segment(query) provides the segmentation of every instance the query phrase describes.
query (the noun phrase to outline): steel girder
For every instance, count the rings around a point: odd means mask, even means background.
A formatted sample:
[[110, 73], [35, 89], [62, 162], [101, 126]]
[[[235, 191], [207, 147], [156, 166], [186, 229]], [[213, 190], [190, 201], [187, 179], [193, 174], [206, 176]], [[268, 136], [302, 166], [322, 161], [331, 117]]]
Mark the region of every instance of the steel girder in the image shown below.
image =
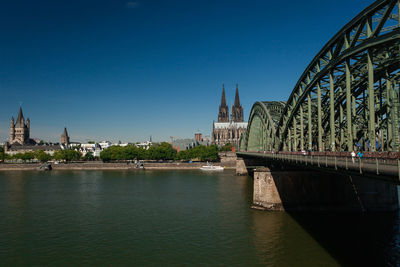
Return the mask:
[[[301, 76], [290, 96], [276, 126], [276, 131], [272, 140], [274, 147], [284, 150], [301, 150], [306, 149], [324, 151], [351, 151], [357, 146], [364, 150], [400, 151], [399, 132], [399, 84], [400, 54], [400, 31], [399, 0], [380, 0], [369, 6], [340, 30], [323, 48], [315, 57]], [[253, 121], [251, 114], [249, 121], [247, 139], [244, 143], [248, 145]], [[270, 136], [267, 131], [264, 136]], [[270, 127], [265, 129], [270, 132]]]
[[269, 150], [278, 149], [279, 145], [279, 139], [276, 135], [276, 126], [282, 114], [282, 112], [285, 106], [285, 102], [279, 101], [268, 101], [264, 102], [256, 102], [253, 106], [251, 110], [247, 132], [241, 136], [240, 141], [240, 150], [245, 151], [249, 150], [254, 151]]

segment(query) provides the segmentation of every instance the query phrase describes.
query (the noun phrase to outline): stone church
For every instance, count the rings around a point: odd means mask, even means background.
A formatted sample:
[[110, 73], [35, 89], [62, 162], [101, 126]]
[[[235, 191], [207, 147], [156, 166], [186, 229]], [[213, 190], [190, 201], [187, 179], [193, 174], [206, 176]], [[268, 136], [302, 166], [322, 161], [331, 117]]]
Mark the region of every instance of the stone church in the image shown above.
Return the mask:
[[4, 152], [9, 155], [13, 155], [19, 153], [31, 152], [39, 150], [43, 150], [45, 153], [52, 154], [57, 150], [60, 149], [60, 145], [41, 145], [37, 144], [34, 140], [30, 138], [30, 122], [29, 118], [25, 121], [23, 113], [22, 108], [20, 107], [17, 119], [15, 122], [14, 117], [11, 118], [10, 125], [10, 135], [9, 142], [4, 143]]
[[22, 108], [20, 107], [18, 115], [16, 122], [14, 121], [14, 117], [11, 118], [10, 133], [10, 139], [9, 141], [11, 145], [15, 144], [24, 145], [31, 145], [36, 143], [34, 141], [30, 139], [30, 119], [28, 118], [25, 124], [25, 120], [23, 115]]
[[222, 146], [229, 143], [237, 147], [239, 144], [240, 136], [247, 131], [247, 122], [244, 122], [243, 117], [243, 108], [240, 103], [238, 85], [236, 85], [236, 91], [234, 103], [232, 106], [230, 117], [229, 114], [229, 108], [226, 102], [225, 89], [223, 84], [222, 88], [222, 92], [221, 103], [219, 107], [218, 122], [213, 122], [212, 143], [217, 145]]

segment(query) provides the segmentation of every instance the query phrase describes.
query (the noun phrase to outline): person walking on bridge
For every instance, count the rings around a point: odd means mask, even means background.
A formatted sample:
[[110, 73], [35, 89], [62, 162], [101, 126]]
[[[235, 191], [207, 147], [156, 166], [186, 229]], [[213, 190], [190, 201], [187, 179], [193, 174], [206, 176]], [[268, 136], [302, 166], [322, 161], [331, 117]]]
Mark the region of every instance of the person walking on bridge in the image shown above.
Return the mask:
[[353, 164], [355, 163], [355, 159], [356, 153], [355, 154], [354, 149], [351, 153], [352, 160]]
[[362, 159], [363, 155], [362, 151], [359, 151], [357, 154], [360, 159]]

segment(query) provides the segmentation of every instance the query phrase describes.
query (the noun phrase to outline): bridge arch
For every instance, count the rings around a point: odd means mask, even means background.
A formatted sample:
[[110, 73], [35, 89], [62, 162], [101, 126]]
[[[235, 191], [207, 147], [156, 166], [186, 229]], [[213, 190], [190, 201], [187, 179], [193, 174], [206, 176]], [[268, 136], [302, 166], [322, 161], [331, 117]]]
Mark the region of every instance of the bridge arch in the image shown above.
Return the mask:
[[281, 115], [283, 109], [285, 105], [284, 102], [278, 101], [267, 101], [265, 102], [256, 102], [251, 109], [247, 131], [247, 133], [241, 136], [240, 143], [240, 150], [245, 151], [258, 151], [278, 149], [279, 142], [277, 141], [279, 140], [276, 136], [276, 125]]
[[366, 8], [334, 35], [309, 64], [296, 84], [278, 119], [274, 121], [267, 116], [272, 112], [265, 102], [256, 102], [253, 107], [249, 119], [248, 132], [241, 137], [240, 150], [274, 149], [295, 151], [306, 149], [316, 151], [350, 151], [357, 148], [369, 151], [400, 151], [400, 10], [400, 0], [378, 0]]
[[350, 151], [358, 147], [363, 150], [374, 151], [378, 150], [387, 151], [392, 150], [399, 151], [400, 147], [399, 132], [399, 114], [400, 36], [400, 0], [378, 0], [364, 10], [341, 29], [322, 49], [314, 58], [305, 70], [296, 84], [277, 123], [275, 136], [280, 139], [274, 142], [280, 150], [289, 150], [294, 151], [306, 149], [321, 151]]

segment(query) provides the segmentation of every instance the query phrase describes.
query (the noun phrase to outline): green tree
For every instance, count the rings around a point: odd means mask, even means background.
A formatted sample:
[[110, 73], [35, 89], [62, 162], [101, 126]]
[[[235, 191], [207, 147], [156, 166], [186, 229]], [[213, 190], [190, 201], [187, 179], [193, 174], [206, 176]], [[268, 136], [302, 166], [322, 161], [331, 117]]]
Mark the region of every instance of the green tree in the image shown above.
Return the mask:
[[83, 158], [83, 160], [90, 161], [90, 160], [94, 160], [95, 158], [92, 152], [88, 152], [88, 154], [87, 152]]
[[71, 161], [76, 160], [80, 160], [82, 156], [81, 152], [71, 149], [67, 149], [65, 150], [59, 150], [55, 151], [53, 157], [57, 160], [64, 160], [68, 162]]
[[187, 150], [181, 151], [176, 155], [176, 159], [181, 160], [190, 160], [197, 159], [203, 161], [214, 161], [218, 159], [218, 147], [214, 145], [209, 146], [205, 146], [201, 145]]
[[16, 153], [12, 155], [12, 159], [22, 159], [23, 155], [22, 153]]
[[62, 150], [56, 150], [53, 154], [53, 158], [56, 160], [61, 160], [63, 159], [63, 155]]
[[220, 150], [223, 151], [232, 151], [233, 145], [229, 143], [225, 144], [224, 146], [222, 146]]
[[6, 155], [4, 151], [3, 147], [0, 146], [0, 160], [3, 161], [5, 160], [6, 156]]
[[107, 162], [111, 161], [111, 153], [110, 148], [107, 148], [100, 152], [100, 159], [105, 162]]
[[13, 159], [17, 159], [24, 160], [24, 161], [31, 160], [35, 158], [34, 152], [27, 152], [23, 153], [17, 153], [12, 156]]
[[50, 160], [51, 160], [52, 156], [46, 153], [42, 150], [39, 150], [35, 152], [35, 158], [41, 162], [46, 162]]
[[166, 142], [162, 142], [161, 144], [152, 145], [148, 150], [148, 159], [161, 160], [168, 160], [173, 159], [175, 158], [177, 153], [175, 149], [172, 146], [172, 145]]
[[160, 143], [162, 144], [153, 145], [147, 150], [143, 148], [139, 148], [134, 145], [129, 145], [124, 147], [116, 146], [112, 146], [104, 150], [100, 154], [100, 158], [105, 162], [117, 160], [131, 160], [136, 159], [140, 160], [145, 159], [166, 160], [175, 158], [177, 152], [172, 147], [169, 143]]

